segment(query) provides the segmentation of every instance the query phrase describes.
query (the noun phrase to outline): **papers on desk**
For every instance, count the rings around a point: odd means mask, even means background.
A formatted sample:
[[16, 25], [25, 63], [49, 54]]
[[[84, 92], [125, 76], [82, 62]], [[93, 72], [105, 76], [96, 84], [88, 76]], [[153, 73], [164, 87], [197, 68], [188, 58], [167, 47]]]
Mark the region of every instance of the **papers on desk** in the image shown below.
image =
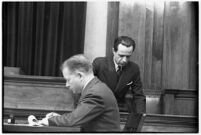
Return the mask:
[[61, 115], [57, 113], [52, 112], [45, 115], [47, 116], [41, 120], [37, 120], [35, 116], [33, 115], [28, 116], [28, 120], [29, 126], [47, 126], [48, 124], [48, 119], [52, 117], [58, 116], [62, 116]]
[[38, 121], [34, 115], [30, 115], [29, 117], [28, 115], [28, 120], [29, 126], [45, 126], [40, 124], [39, 123], [39, 119]]

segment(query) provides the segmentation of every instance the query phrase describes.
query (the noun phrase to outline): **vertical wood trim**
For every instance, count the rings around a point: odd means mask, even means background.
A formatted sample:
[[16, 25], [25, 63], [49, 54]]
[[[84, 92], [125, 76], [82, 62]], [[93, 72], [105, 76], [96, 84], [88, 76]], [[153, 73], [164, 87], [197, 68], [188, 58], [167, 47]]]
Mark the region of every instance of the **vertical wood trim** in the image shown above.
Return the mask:
[[106, 39], [107, 37], [106, 42], [106, 56], [112, 56], [112, 50], [115, 38], [118, 37], [118, 30], [119, 14], [119, 2], [108, 2], [108, 7], [107, 22], [107, 35]]
[[151, 88], [156, 89], [161, 89], [162, 85], [161, 86], [162, 80], [162, 72], [163, 54], [163, 32], [164, 34], [163, 25], [163, 18], [164, 8], [164, 4], [159, 2], [160, 3], [154, 3], [154, 17], [153, 34], [153, 38], [152, 55], [152, 63], [151, 68], [152, 66], [151, 77]]
[[153, 9], [154, 11], [154, 6], [153, 4], [149, 4], [149, 6], [146, 2], [146, 8], [147, 6], [146, 13], [145, 30], [145, 45], [144, 58], [145, 56], [144, 63], [144, 71], [143, 78], [144, 76], [143, 85], [145, 89], [147, 88], [151, 88], [152, 86], [152, 82], [151, 78], [152, 74], [152, 56], [153, 40], [153, 36], [154, 20], [154, 14]]
[[191, 16], [190, 20], [193, 22], [191, 22], [191, 26], [190, 39], [189, 44], [191, 44], [190, 48], [189, 49], [189, 58], [189, 86], [187, 86], [191, 89], [198, 89], [198, 76], [199, 78], [198, 71], [198, 48], [199, 38], [198, 40], [199, 33], [198, 35], [199, 29], [198, 31], [199, 25], [199, 13], [198, 9], [199, 7], [198, 2], [195, 2], [190, 4], [190, 10]]

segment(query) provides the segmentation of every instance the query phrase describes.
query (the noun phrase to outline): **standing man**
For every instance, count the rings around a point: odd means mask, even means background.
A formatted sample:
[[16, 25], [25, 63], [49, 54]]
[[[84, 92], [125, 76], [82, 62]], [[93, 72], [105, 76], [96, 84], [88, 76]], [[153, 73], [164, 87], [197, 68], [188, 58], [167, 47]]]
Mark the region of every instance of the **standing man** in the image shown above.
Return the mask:
[[95, 77], [93, 72], [92, 65], [89, 61], [85, 56], [80, 54], [81, 55], [76, 55], [68, 59], [62, 64], [61, 69], [64, 77], [66, 81], [66, 87], [74, 93], [82, 93], [80, 98], [76, 109], [70, 113], [66, 113], [62, 115], [58, 115], [54, 113], [47, 114], [48, 117], [42, 119], [39, 123], [44, 125], [57, 126], [81, 126], [81, 130], [84, 132], [120, 132], [120, 119], [118, 105], [114, 95], [107, 85], [102, 82], [97, 78]]
[[129, 112], [140, 113], [146, 112], [146, 99], [144, 93], [143, 95], [142, 84], [140, 78], [140, 71], [138, 66], [136, 63], [129, 61], [130, 57], [134, 51], [135, 49], [135, 41], [129, 37], [125, 36], [121, 36], [116, 39], [115, 38], [113, 49], [113, 57], [101, 57], [97, 58], [93, 61], [93, 65], [94, 75], [98, 77], [101, 81], [105, 82], [113, 92], [114, 93], [120, 107], [120, 108], [124, 107], [125, 103], [127, 103], [127, 108]]

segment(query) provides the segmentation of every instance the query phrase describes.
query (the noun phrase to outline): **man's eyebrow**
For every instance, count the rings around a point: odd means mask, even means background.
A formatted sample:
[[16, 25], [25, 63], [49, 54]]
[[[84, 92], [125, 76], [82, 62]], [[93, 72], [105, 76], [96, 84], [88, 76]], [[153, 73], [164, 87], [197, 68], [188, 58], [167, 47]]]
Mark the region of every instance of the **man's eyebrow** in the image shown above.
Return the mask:
[[119, 56], [123, 56], [130, 57], [132, 55], [126, 55], [118, 54]]

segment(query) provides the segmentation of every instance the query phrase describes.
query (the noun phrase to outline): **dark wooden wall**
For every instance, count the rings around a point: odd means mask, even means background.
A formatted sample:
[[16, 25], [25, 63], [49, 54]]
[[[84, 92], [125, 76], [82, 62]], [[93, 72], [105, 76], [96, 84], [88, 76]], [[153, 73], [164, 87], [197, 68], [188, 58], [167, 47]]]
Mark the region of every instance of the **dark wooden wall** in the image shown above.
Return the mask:
[[146, 89], [190, 89], [197, 89], [198, 81], [198, 70], [197, 72], [198, 64], [198, 2], [156, 2], [158, 3], [150, 2], [125, 2], [121, 1], [119, 4], [119, 8], [118, 35], [127, 35], [132, 37], [136, 41], [137, 45], [136, 49], [133, 56], [132, 56], [131, 60], [136, 62], [140, 66], [141, 72], [141, 76], [143, 83], [143, 87]]

